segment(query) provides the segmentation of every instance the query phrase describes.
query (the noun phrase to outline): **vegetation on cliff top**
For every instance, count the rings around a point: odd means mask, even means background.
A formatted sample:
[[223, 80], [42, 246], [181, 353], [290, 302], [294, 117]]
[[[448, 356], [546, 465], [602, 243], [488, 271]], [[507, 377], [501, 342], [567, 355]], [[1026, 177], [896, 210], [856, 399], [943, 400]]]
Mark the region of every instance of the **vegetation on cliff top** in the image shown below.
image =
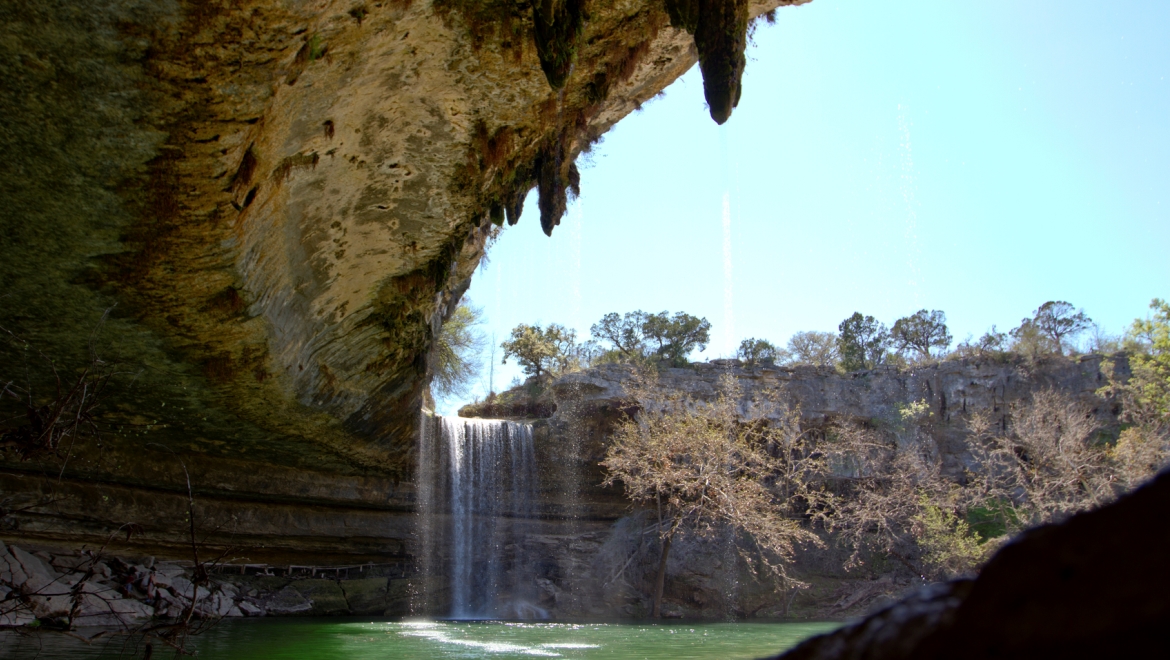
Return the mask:
[[[931, 364], [942, 360], [968, 358], [1033, 362], [1051, 355], [1077, 351], [1076, 338], [1091, 329], [1095, 331], [1083, 349], [1104, 354], [1125, 350], [1132, 355], [1147, 356], [1155, 345], [1156, 321], [1138, 321], [1125, 337], [1111, 337], [1101, 332], [1085, 314], [1064, 301], [1047, 301], [1019, 326], [1005, 334], [993, 328], [977, 340], [970, 337], [948, 352], [953, 339], [941, 310], [922, 310], [896, 320], [891, 329], [871, 316], [855, 313], [840, 323], [838, 333], [803, 331], [794, 333], [784, 347], [758, 337], [743, 339], [735, 355], [744, 366], [806, 366], [831, 368], [843, 373], [877, 368], [900, 369]], [[543, 383], [547, 378], [601, 364], [622, 363], [645, 367], [686, 367], [694, 350], [704, 350], [710, 341], [710, 322], [683, 312], [648, 313], [638, 310], [624, 314], [608, 313], [590, 328], [590, 338], [579, 342], [576, 332], [555, 323], [547, 326], [521, 324], [512, 330], [511, 337], [503, 344], [505, 361], [515, 358], [528, 376], [536, 376], [535, 383]], [[494, 387], [487, 387], [489, 399], [495, 397]]]
[[654, 372], [645, 370], [629, 387], [631, 406], [616, 428], [603, 464], [608, 470], [607, 484], [621, 485], [632, 502], [659, 514], [651, 529], [659, 535], [659, 570], [651, 591], [657, 617], [670, 546], [679, 533], [739, 536], [736, 546], [747, 566], [767, 568], [759, 577], [775, 580], [775, 587], [786, 592], [805, 587], [790, 571], [797, 545], [838, 547], [846, 569], [876, 574], [904, 573], [917, 579], [935, 580], [971, 575], [1010, 537], [1033, 526], [1060, 521], [1076, 513], [1108, 503], [1148, 479], [1170, 459], [1170, 435], [1165, 424], [1148, 418], [1116, 437], [1116, 430], [1103, 427], [1088, 403], [1050, 388], [1000, 410], [970, 410], [949, 423], [961, 425], [962, 442], [970, 458], [957, 473], [943, 466], [943, 425], [924, 400], [898, 404], [891, 419], [833, 420], [825, 425], [803, 425], [780, 391], [760, 392], [746, 401], [732, 378], [725, 376], [713, 401], [656, 385]]

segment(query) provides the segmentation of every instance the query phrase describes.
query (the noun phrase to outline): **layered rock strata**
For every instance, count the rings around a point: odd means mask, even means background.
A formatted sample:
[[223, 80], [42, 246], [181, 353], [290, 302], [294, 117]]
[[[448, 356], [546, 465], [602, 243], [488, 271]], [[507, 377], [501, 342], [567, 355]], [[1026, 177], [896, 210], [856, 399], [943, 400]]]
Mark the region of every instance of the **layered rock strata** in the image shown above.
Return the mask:
[[[435, 332], [462, 295], [497, 224], [518, 221], [528, 190], [540, 188], [542, 225], [551, 232], [576, 181], [573, 159], [603, 133], [695, 64], [691, 35], [669, 27], [665, 7], [649, 1], [578, 3], [572, 31], [537, 31], [531, 4], [511, 1], [213, 0], [5, 0], [0, 11], [0, 114], [5, 167], [0, 174], [0, 382], [1, 488], [23, 510], [19, 535], [44, 541], [99, 541], [125, 520], [143, 521], [160, 552], [183, 543], [181, 518], [188, 468], [200, 500], [228, 519], [261, 521], [238, 532], [288, 550], [378, 553], [403, 541], [395, 530], [389, 543], [362, 540], [385, 532], [368, 518], [409, 507], [413, 440]], [[93, 370], [113, 373], [86, 417], [99, 432], [31, 443], [46, 411], [63, 402], [57, 383], [91, 385]], [[801, 0], [765, 0], [750, 5], [750, 16]]]
[[[533, 516], [523, 521], [523, 541], [505, 557], [527, 557], [526, 566], [508, 566], [510, 579], [523, 572], [538, 600], [535, 604], [555, 618], [640, 617], [649, 613], [648, 593], [656, 563], [657, 544], [644, 532], [652, 513], [631, 510], [619, 489], [599, 487], [604, 475], [598, 462], [604, 454], [608, 437], [626, 404], [629, 369], [615, 364], [567, 375], [551, 384], [558, 410], [551, 418], [526, 420], [533, 424], [537, 481]], [[1053, 358], [1040, 363], [987, 360], [950, 361], [911, 371], [886, 371], [845, 374], [813, 368], [747, 367], [732, 360], [663, 371], [662, 383], [700, 398], [713, 396], [721, 378], [731, 376], [740, 382], [745, 400], [775, 390], [800, 409], [809, 427], [841, 419], [881, 421], [895, 415], [898, 405], [925, 401], [938, 418], [930, 432], [937, 434], [946, 464], [957, 470], [969, 459], [962, 440], [965, 414], [1003, 410], [1045, 388], [1058, 388], [1094, 405], [1104, 427], [1114, 423], [1114, 408], [1094, 393], [1104, 379], [1101, 356]], [[419, 550], [412, 490], [379, 491], [377, 479], [350, 485], [350, 502], [339, 501], [328, 482], [304, 480], [300, 497], [290, 502], [276, 497], [254, 504], [247, 518], [240, 518], [233, 495], [201, 487], [195, 491], [201, 534], [217, 551], [230, 546], [231, 570], [251, 571], [244, 564], [304, 564], [345, 566], [396, 561], [407, 583], [425, 580], [414, 559]], [[872, 606], [886, 595], [912, 586], [904, 580], [877, 581], [834, 594], [848, 576], [817, 553], [802, 555], [798, 568], [815, 589], [789, 603], [773, 585], [756, 581], [734, 555], [732, 539], [682, 539], [677, 540], [669, 563], [665, 613], [671, 616], [843, 616]], [[57, 500], [45, 514], [34, 510], [9, 514], [9, 535], [64, 541], [86, 531], [93, 536], [120, 517], [152, 509], [159, 519], [145, 518], [130, 545], [113, 538], [110, 552], [140, 555], [145, 549], [160, 548], [171, 558], [190, 558], [189, 547], [160, 533], [171, 519], [186, 516], [186, 494], [152, 492], [149, 500], [133, 500], [138, 494], [106, 487]], [[437, 594], [429, 606], [428, 614], [444, 614], [444, 594]], [[57, 495], [93, 485], [65, 482], [53, 492]], [[1124, 372], [1124, 359], [1113, 357], [1117, 373]], [[193, 471], [192, 481], [203, 484], [206, 475]], [[430, 560], [441, 571], [445, 553]], [[108, 508], [84, 508], [94, 498]]]
[[[701, 401], [715, 398], [725, 377], [738, 382], [744, 412], [756, 398], [774, 396], [801, 411], [802, 425], [810, 430], [840, 421], [857, 421], [883, 428], [897, 427], [900, 407], [923, 402], [931, 413], [930, 433], [939, 450], [943, 470], [956, 477], [973, 464], [966, 422], [973, 413], [991, 413], [1005, 420], [1011, 408], [1043, 390], [1057, 389], [1086, 403], [1103, 429], [1117, 428], [1117, 407], [1096, 394], [1107, 378], [1103, 368], [1123, 378], [1127, 368], [1124, 356], [1087, 355], [1076, 358], [1051, 357], [1039, 362], [1012, 358], [951, 360], [911, 370], [883, 370], [846, 374], [810, 367], [749, 366], [731, 359], [659, 371], [658, 385]], [[562, 512], [559, 525], [534, 526], [524, 551], [540, 568], [535, 577], [543, 595], [539, 605], [560, 617], [646, 617], [650, 611], [649, 595], [657, 566], [659, 547], [648, 530], [654, 512], [623, 509], [619, 489], [597, 487], [605, 477], [601, 462], [615, 424], [630, 408], [628, 388], [635, 375], [626, 365], [604, 365], [564, 376], [550, 383], [558, 408], [552, 417], [535, 423], [539, 449], [554, 462], [545, 469], [545, 503], [557, 502], [574, 485], [581, 510]], [[798, 555], [794, 571], [813, 588], [796, 596], [774, 583], [757, 579], [735, 551], [736, 538], [694, 538], [683, 535], [674, 545], [668, 563], [664, 615], [696, 618], [808, 616], [849, 616], [889, 601], [889, 596], [915, 587], [915, 581], [891, 575], [869, 583], [843, 569], [845, 556], [809, 550]], [[575, 475], [565, 466], [578, 465]]]

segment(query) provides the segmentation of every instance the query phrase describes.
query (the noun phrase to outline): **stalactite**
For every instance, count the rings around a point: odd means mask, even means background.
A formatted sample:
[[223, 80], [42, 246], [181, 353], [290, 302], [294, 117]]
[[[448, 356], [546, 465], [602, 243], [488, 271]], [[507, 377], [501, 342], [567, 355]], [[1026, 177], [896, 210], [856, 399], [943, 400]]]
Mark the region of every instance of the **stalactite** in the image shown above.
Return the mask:
[[704, 81], [704, 93], [713, 119], [719, 124], [725, 123], [740, 100], [742, 75], [746, 62], [745, 52], [747, 43], [748, 0], [666, 0], [666, 7], [672, 26], [692, 33], [699, 56], [699, 62]]
[[566, 210], [570, 191], [573, 197], [580, 195], [580, 173], [571, 157], [567, 144], [568, 138], [562, 134], [541, 152], [537, 162], [537, 182], [541, 215], [541, 227], [546, 235], [551, 236], [554, 227], [558, 225]]
[[571, 70], [582, 30], [585, 16], [584, 0], [532, 0], [535, 44], [542, 69], [551, 87], [555, 90], [562, 89]]

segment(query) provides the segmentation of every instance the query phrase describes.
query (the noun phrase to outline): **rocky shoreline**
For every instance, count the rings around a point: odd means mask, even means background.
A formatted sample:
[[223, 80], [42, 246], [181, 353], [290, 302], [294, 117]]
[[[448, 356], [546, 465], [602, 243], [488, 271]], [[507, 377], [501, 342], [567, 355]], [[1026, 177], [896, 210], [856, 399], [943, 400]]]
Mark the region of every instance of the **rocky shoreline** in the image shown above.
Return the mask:
[[178, 621], [186, 618], [207, 619], [274, 616], [355, 615], [402, 616], [410, 613], [410, 593], [406, 568], [402, 563], [338, 567], [274, 566], [259, 564], [213, 566], [207, 571], [207, 578], [196, 585], [194, 562], [161, 561], [151, 557], [131, 559], [103, 556], [88, 550], [76, 553], [26, 549], [0, 543], [0, 628], [43, 626], [53, 628], [106, 627], [133, 629], [152, 621]]

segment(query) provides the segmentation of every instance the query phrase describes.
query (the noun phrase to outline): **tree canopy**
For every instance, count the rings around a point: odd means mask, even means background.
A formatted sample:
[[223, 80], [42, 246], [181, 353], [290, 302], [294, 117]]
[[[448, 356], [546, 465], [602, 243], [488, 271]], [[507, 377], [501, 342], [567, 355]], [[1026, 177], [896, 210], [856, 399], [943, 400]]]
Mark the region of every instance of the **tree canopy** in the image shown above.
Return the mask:
[[741, 341], [736, 356], [739, 360], [752, 365], [763, 363], [782, 361], [787, 357], [787, 352], [764, 339], [750, 338]]
[[796, 363], [827, 367], [835, 366], [839, 358], [839, 353], [837, 337], [830, 332], [808, 331], [794, 333], [790, 338], [787, 347], [791, 360]]
[[912, 315], [898, 319], [891, 328], [890, 336], [896, 350], [902, 353], [913, 349], [921, 358], [930, 358], [932, 349], [946, 350], [953, 339], [947, 328], [945, 313], [940, 310], [927, 311], [923, 309]]
[[481, 321], [481, 310], [466, 301], [461, 301], [448, 319], [444, 321], [436, 338], [433, 355], [433, 374], [432, 387], [435, 394], [442, 398], [466, 395], [470, 384], [479, 376], [484, 338], [478, 327]]
[[620, 315], [616, 313], [609, 313], [603, 316], [601, 320], [592, 326], [590, 330], [592, 336], [596, 339], [609, 342], [622, 356], [629, 360], [643, 357], [645, 353], [645, 340], [643, 326], [647, 315], [641, 310]]
[[847, 371], [874, 369], [884, 363], [890, 340], [890, 336], [886, 326], [871, 316], [864, 316], [856, 311], [852, 316], [842, 321], [839, 327], [838, 345], [842, 367]]
[[1070, 303], [1063, 301], [1048, 301], [1039, 307], [1034, 313], [1033, 317], [1023, 319], [1020, 327], [1013, 331], [1013, 336], [1022, 337], [1032, 332], [1036, 333], [1050, 341], [1058, 354], [1063, 355], [1066, 342], [1092, 326], [1092, 320], [1081, 311], [1076, 310]]
[[521, 324], [512, 329], [510, 338], [500, 344], [504, 351], [503, 363], [507, 363], [508, 358], [515, 358], [526, 374], [538, 377], [546, 373], [559, 373], [568, 369], [577, 357], [576, 332], [557, 324], [551, 324], [544, 328], [537, 325]]
[[699, 318], [681, 311], [672, 315], [666, 311], [654, 314], [637, 310], [620, 316], [616, 313], [607, 314], [591, 328], [592, 337], [610, 343], [625, 361], [641, 361], [651, 356], [675, 366], [684, 366], [693, 350], [704, 350], [709, 342], [710, 323], [704, 318]]

